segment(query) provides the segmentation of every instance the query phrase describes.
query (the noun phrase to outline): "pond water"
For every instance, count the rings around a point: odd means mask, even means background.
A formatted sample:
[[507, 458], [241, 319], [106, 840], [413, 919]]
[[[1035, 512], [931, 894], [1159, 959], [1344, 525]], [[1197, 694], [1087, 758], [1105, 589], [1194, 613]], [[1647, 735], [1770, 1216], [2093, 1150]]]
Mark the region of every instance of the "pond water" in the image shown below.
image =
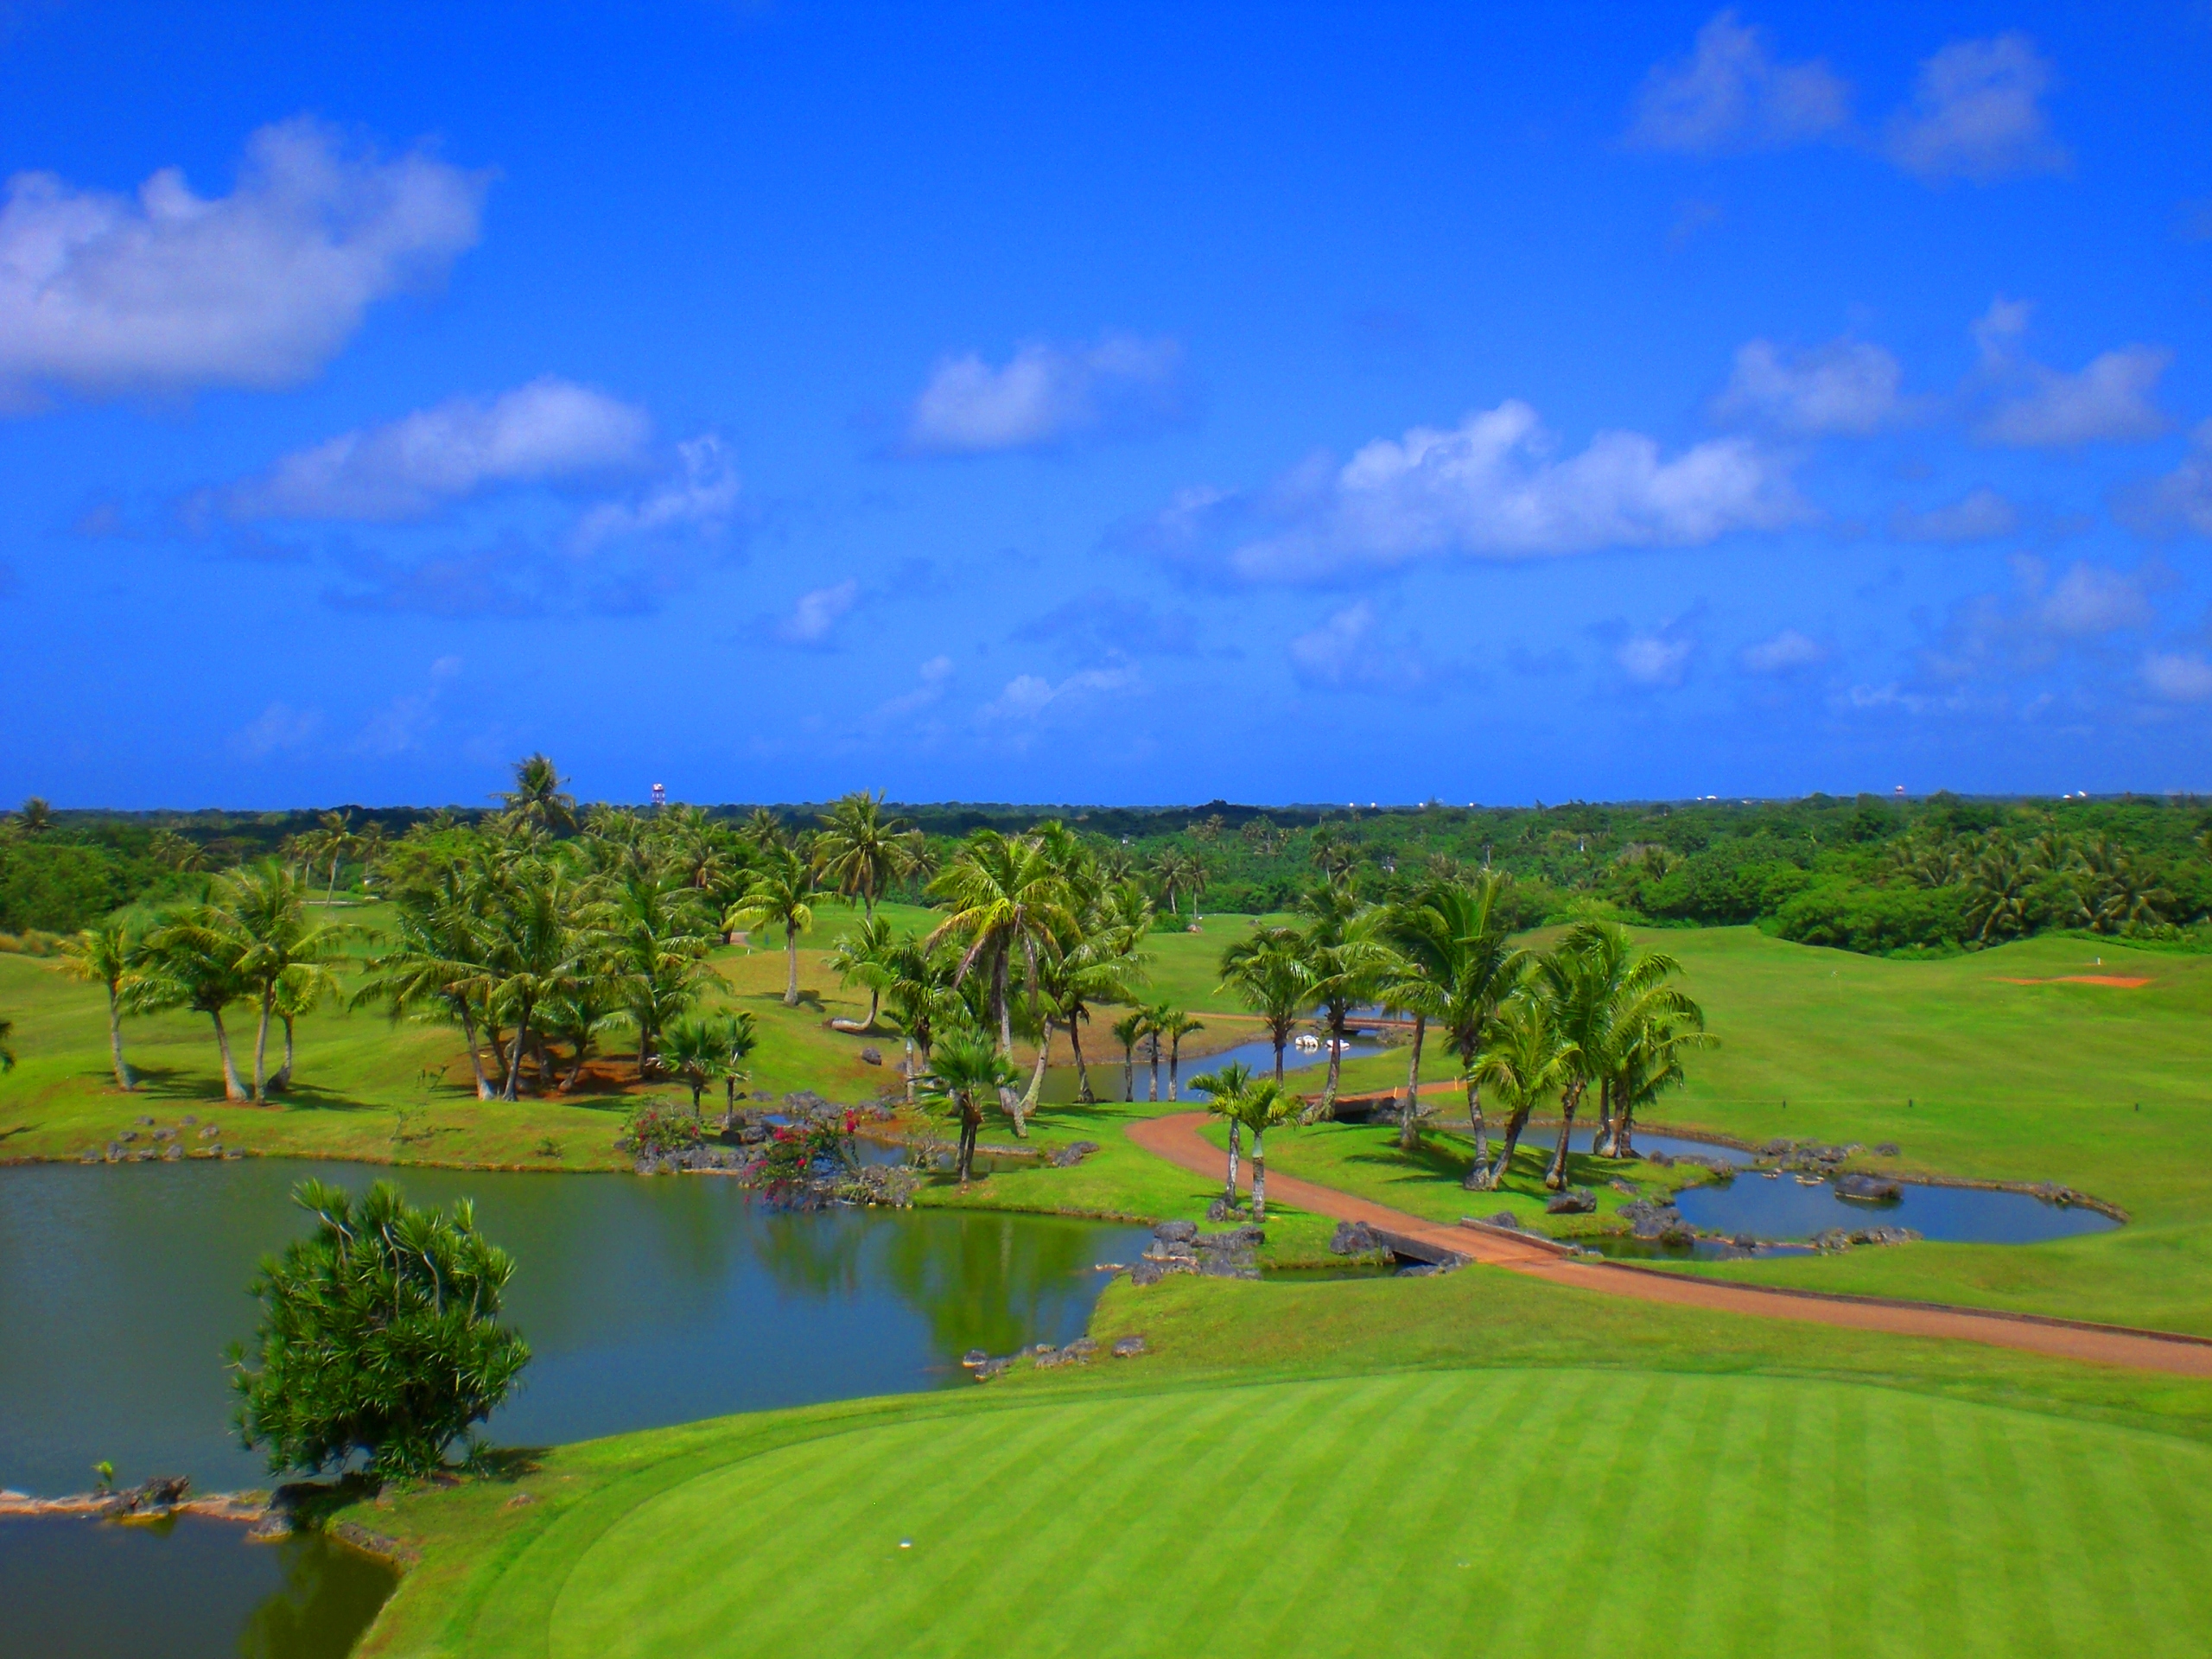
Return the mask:
[[[724, 1178], [497, 1173], [249, 1160], [127, 1166], [30, 1166], [0, 1171], [0, 1485], [43, 1492], [85, 1490], [103, 1458], [124, 1483], [181, 1472], [204, 1490], [268, 1484], [264, 1465], [234, 1445], [222, 1349], [252, 1332], [256, 1306], [245, 1292], [257, 1261], [306, 1228], [288, 1192], [310, 1174], [356, 1188], [390, 1176], [417, 1203], [473, 1197], [480, 1225], [518, 1262], [508, 1310], [535, 1350], [521, 1392], [488, 1426], [502, 1445], [550, 1444], [745, 1410], [966, 1383], [960, 1352], [1069, 1339], [1082, 1331], [1105, 1279], [1096, 1264], [1135, 1259], [1143, 1230], [1043, 1217], [931, 1211], [774, 1212]], [[340, 1655], [364, 1625], [356, 1565], [388, 1586], [383, 1570], [349, 1554], [334, 1567], [308, 1542], [288, 1553], [243, 1543], [243, 1529], [194, 1523], [157, 1535], [114, 1527], [41, 1521], [39, 1617], [60, 1633], [28, 1651], [226, 1651], [251, 1638], [270, 1655]], [[190, 1595], [87, 1595], [125, 1560], [133, 1586], [174, 1572], [200, 1587]], [[135, 1615], [137, 1641], [111, 1642], [96, 1633]], [[10, 1531], [4, 1559], [11, 1574], [20, 1555]], [[22, 1605], [0, 1580], [0, 1608]], [[306, 1607], [299, 1618], [257, 1609]]]
[[2023, 1193], [1904, 1182], [1898, 1200], [1872, 1203], [1844, 1198], [1830, 1181], [1803, 1186], [1788, 1172], [1770, 1178], [1754, 1173], [1739, 1175], [1726, 1185], [1690, 1188], [1679, 1194], [1675, 1205], [1688, 1225], [1777, 1240], [1805, 1240], [1831, 1228], [1878, 1225], [1910, 1228], [1932, 1242], [2028, 1243], [2114, 1230], [2122, 1224], [2087, 1206], [2059, 1205]]

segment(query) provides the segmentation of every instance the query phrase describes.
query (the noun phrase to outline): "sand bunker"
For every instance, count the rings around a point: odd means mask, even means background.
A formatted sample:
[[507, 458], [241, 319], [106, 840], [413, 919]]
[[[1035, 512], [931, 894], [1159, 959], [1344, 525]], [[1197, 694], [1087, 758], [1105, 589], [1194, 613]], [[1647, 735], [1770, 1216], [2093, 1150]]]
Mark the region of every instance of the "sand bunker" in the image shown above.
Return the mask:
[[2138, 989], [2153, 982], [2150, 978], [2104, 975], [2074, 975], [2039, 978], [2024, 978], [1999, 977], [1999, 982], [2020, 985], [2054, 983], [2078, 983]]

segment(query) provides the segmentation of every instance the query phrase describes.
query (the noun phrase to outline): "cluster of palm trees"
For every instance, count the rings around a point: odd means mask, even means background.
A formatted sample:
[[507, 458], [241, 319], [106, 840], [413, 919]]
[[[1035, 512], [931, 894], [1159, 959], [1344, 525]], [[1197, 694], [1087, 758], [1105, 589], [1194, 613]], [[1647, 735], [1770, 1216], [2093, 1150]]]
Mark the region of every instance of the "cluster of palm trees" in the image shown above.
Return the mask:
[[[1402, 900], [1365, 904], [1345, 885], [1325, 882], [1302, 900], [1300, 924], [1263, 927], [1227, 946], [1220, 961], [1222, 982], [1262, 1018], [1274, 1052], [1274, 1085], [1282, 1085], [1285, 1052], [1298, 1026], [1311, 1015], [1322, 1026], [1329, 1066], [1315, 1118], [1333, 1114], [1346, 1031], [1360, 1009], [1378, 1005], [1409, 1024], [1408, 1065], [1400, 1109], [1400, 1147], [1412, 1150], [1421, 1133], [1419, 1075], [1432, 1028], [1457, 1060], [1476, 1148], [1467, 1185], [1487, 1189], [1502, 1179], [1532, 1109], [1556, 1092], [1565, 1125], [1547, 1182], [1563, 1184], [1567, 1130], [1594, 1087], [1600, 1122], [1593, 1151], [1626, 1156], [1636, 1109], [1681, 1079], [1682, 1054], [1705, 1039], [1701, 1011], [1672, 981], [1681, 969], [1673, 957], [1637, 947], [1620, 926], [1599, 921], [1574, 926], [1548, 952], [1513, 946], [1506, 923], [1509, 875], [1439, 867]], [[1504, 1099], [1509, 1111], [1505, 1143], [1492, 1161], [1482, 1096], [1488, 1086]], [[1230, 1110], [1232, 1166], [1243, 1121]]]
[[2053, 828], [2024, 840], [1996, 830], [1976, 836], [1909, 835], [1891, 845], [1886, 862], [1891, 874], [1916, 887], [1963, 890], [1966, 923], [1975, 940], [1987, 945], [2025, 935], [2044, 922], [2110, 934], [2136, 932], [2164, 925], [2177, 901], [2124, 845], [2106, 835], [2076, 840]]

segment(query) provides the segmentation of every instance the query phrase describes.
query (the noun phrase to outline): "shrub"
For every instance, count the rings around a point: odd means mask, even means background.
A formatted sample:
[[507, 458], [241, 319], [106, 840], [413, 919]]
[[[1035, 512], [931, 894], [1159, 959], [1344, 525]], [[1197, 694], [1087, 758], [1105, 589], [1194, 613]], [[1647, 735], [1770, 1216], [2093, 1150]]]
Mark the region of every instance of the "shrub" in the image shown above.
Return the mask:
[[290, 1245], [281, 1259], [265, 1257], [252, 1289], [264, 1305], [251, 1367], [241, 1347], [232, 1347], [233, 1387], [243, 1398], [235, 1422], [248, 1448], [268, 1446], [270, 1470], [317, 1471], [362, 1452], [372, 1471], [383, 1477], [426, 1473], [442, 1465], [446, 1448], [503, 1402], [531, 1354], [523, 1338], [498, 1322], [503, 1293], [514, 1268], [512, 1259], [478, 1234], [468, 1199], [443, 1212], [413, 1208], [391, 1184], [377, 1182], [358, 1203], [343, 1190], [309, 1179], [295, 1189], [294, 1201], [317, 1217], [315, 1232]]
[[677, 1104], [660, 1100], [650, 1100], [631, 1110], [620, 1144], [637, 1155], [662, 1155], [697, 1147], [704, 1138], [701, 1120]]
[[1965, 918], [1966, 894], [1962, 888], [1878, 887], [1834, 878], [1802, 890], [1781, 903], [1770, 929], [1783, 938], [1800, 943], [1872, 953], [1957, 948], [1969, 932]]

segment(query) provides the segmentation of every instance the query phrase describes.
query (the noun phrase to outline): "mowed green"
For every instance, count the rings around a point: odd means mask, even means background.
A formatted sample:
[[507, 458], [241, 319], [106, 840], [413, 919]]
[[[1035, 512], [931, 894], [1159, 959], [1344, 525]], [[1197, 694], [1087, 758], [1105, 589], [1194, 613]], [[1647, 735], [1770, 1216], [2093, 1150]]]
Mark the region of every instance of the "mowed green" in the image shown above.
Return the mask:
[[550, 1514], [477, 1568], [442, 1621], [387, 1620], [368, 1651], [601, 1659], [677, 1653], [1401, 1654], [1545, 1652], [1873, 1655], [2199, 1654], [2212, 1637], [2212, 1590], [2201, 1571], [2201, 1541], [2212, 1520], [2212, 1449], [2190, 1440], [1890, 1389], [1813, 1379], [1510, 1369], [1401, 1374], [932, 1406], [826, 1419], [799, 1440], [765, 1446], [737, 1423]]

